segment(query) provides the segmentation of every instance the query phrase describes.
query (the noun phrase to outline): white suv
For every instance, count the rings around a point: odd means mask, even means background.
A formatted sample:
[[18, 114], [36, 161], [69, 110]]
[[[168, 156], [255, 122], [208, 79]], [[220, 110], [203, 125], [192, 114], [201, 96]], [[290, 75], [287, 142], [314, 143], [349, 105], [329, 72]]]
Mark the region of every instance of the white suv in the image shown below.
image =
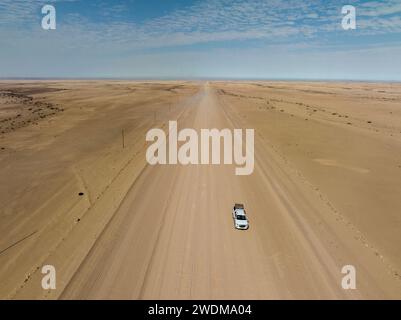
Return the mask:
[[234, 206], [233, 211], [232, 211], [234, 222], [235, 229], [246, 230], [249, 228], [249, 222], [246, 216], [246, 213], [243, 204], [237, 204], [237, 202]]

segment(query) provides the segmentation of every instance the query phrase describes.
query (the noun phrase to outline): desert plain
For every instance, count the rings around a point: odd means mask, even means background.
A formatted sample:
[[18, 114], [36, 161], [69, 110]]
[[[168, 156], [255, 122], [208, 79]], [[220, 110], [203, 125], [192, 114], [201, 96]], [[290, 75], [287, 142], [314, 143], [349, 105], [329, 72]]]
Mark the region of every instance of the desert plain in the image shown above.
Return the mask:
[[[0, 88], [0, 299], [401, 299], [401, 83], [343, 82], [235, 81], [209, 81], [25, 80], [14, 81], [2, 80]], [[255, 130], [255, 168], [250, 176], [235, 176], [234, 165], [148, 165], [145, 155], [149, 143], [144, 138], [150, 128], [166, 129], [170, 120], [177, 121], [179, 128], [251, 128]], [[250, 223], [249, 231], [234, 230], [231, 212], [234, 202], [244, 203]], [[55, 290], [44, 290], [41, 285], [43, 265], [53, 265], [57, 271], [57, 286]], [[346, 265], [353, 265], [356, 271], [356, 289], [343, 290], [341, 269]]]

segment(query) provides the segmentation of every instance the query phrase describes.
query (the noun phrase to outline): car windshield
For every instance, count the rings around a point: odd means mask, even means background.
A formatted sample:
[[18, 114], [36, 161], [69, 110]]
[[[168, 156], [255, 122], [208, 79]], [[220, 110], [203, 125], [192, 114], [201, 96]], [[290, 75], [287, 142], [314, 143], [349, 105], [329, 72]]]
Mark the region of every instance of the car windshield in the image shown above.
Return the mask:
[[238, 215], [236, 216], [237, 220], [246, 220], [246, 217], [243, 215]]

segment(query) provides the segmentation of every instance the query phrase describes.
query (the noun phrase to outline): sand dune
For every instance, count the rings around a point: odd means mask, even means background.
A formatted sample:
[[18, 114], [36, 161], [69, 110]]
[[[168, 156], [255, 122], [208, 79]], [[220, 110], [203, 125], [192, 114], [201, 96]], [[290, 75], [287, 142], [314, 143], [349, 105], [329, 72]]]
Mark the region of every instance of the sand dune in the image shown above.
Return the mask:
[[[401, 85], [377, 83], [227, 82], [44, 81], [0, 82], [0, 177], [2, 182], [0, 196], [0, 298], [71, 299], [203, 298], [208, 299], [308, 298], [315, 299], [401, 298], [401, 255], [399, 250], [401, 221]], [[255, 128], [255, 170], [251, 176], [235, 176], [233, 165], [179, 165], [151, 166], [146, 163], [146, 133], [151, 127], [167, 128], [169, 120], [177, 120], [180, 128]], [[244, 202], [248, 212], [251, 228], [246, 232], [234, 230], [230, 211], [234, 202]], [[57, 271], [57, 290], [45, 291], [41, 288], [41, 265], [53, 264]], [[341, 289], [341, 267], [350, 264], [357, 269], [357, 290]]]

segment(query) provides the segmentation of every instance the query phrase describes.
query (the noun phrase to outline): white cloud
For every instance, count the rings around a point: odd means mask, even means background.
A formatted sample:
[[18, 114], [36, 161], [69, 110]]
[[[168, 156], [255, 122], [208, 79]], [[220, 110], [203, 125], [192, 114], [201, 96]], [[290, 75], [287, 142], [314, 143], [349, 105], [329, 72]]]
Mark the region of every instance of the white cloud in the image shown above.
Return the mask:
[[[108, 47], [132, 49], [188, 45], [207, 42], [264, 39], [272, 43], [279, 43], [295, 37], [320, 38], [330, 36], [331, 32], [339, 31], [341, 23], [341, 7], [337, 1], [299, 0], [275, 0], [265, 1], [251, 0], [247, 1], [235, 0], [227, 0], [201, 1], [157, 18], [150, 19], [139, 25], [133, 21], [120, 20], [120, 15], [124, 9], [123, 5], [116, 4], [101, 12], [114, 19], [105, 23], [95, 22], [79, 13], [70, 14], [59, 23], [56, 34], [48, 37], [39, 29], [38, 13], [43, 3], [57, 3], [76, 0], [3, 0], [0, 4], [0, 30], [2, 41], [17, 41], [29, 43], [33, 40], [39, 43], [50, 38], [53, 43], [66, 49], [78, 47]], [[389, 32], [399, 32], [399, 23], [397, 19], [378, 19], [379, 16], [396, 12], [401, 9], [401, 5], [389, 0], [385, 4], [377, 1], [365, 3], [354, 2], [361, 17], [357, 22], [361, 33], [377, 34]]]
[[394, 1], [380, 2], [374, 1], [376, 2], [370, 2], [362, 4], [361, 5], [361, 10], [358, 10], [358, 15], [368, 17], [377, 17], [391, 15], [396, 14], [401, 12], [401, 3], [398, 1]]
[[[27, 70], [37, 70], [31, 64], [35, 63], [56, 72], [68, 66], [85, 70], [91, 66], [96, 69], [94, 62], [100, 59], [106, 64], [111, 61], [130, 59], [138, 59], [140, 50], [156, 48], [166, 50], [170, 47], [187, 46], [196, 44], [232, 42], [247, 40], [255, 40], [259, 46], [269, 44], [267, 51], [286, 44], [288, 50], [303, 55], [307, 49], [323, 51], [316, 45], [330, 43], [330, 37], [335, 37], [339, 44], [344, 32], [341, 28], [341, 4], [336, 0], [212, 0], [200, 1], [156, 18], [149, 19], [141, 23], [126, 20], [123, 14], [125, 7], [117, 4], [100, 11], [107, 15], [107, 22], [98, 22], [102, 17], [97, 17], [97, 22], [79, 12], [70, 13], [66, 16], [58, 16], [57, 31], [45, 32], [40, 27], [40, 7], [47, 2], [56, 4], [68, 1], [90, 1], [86, 0], [0, 0], [0, 75], [12, 66]], [[357, 31], [346, 36], [375, 35], [397, 33], [401, 32], [401, 20], [399, 15], [394, 15], [399, 8], [399, 0], [374, 1], [350, 0], [349, 2], [357, 7]], [[279, 60], [280, 54], [271, 55], [271, 59]], [[243, 49], [249, 51], [253, 50], [251, 46]], [[176, 54], [178, 64], [180, 54]], [[205, 58], [211, 55], [199, 55]], [[159, 57], [166, 53], [161, 52]]]

